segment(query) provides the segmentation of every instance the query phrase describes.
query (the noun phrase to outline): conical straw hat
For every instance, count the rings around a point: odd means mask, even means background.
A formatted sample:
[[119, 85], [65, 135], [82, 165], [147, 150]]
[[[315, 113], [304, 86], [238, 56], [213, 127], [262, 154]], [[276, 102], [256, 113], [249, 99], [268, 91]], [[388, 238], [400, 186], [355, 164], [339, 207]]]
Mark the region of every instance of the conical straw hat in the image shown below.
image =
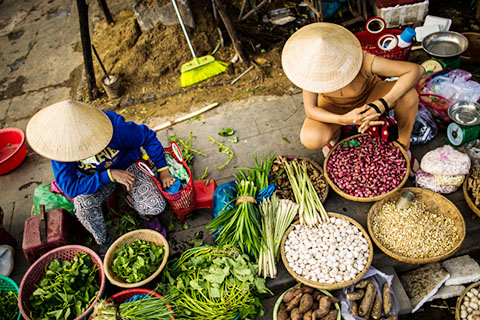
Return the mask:
[[282, 67], [287, 77], [296, 85], [305, 90], [317, 93], [321, 93], [332, 92], [344, 87], [352, 81], [358, 73], [361, 67], [363, 58], [361, 45], [358, 39], [347, 29], [339, 25], [331, 23], [313, 23], [301, 28], [292, 35], [287, 41], [283, 49], [282, 56]]
[[101, 151], [107, 146], [111, 139], [113, 134], [113, 127], [110, 120], [103, 112], [92, 106], [76, 101], [66, 100], [49, 106], [36, 113], [27, 124], [26, 133], [27, 140], [34, 151], [49, 159], [65, 162], [71, 162], [86, 159], [95, 155]]

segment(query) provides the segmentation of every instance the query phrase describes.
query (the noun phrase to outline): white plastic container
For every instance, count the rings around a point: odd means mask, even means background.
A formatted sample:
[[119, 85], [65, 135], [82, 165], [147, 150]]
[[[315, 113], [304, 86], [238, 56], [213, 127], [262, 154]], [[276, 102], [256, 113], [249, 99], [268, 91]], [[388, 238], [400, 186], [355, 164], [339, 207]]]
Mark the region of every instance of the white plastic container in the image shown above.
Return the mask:
[[429, 1], [427, 0], [418, 3], [403, 5], [398, 5], [393, 7], [381, 8], [377, 8], [375, 0], [370, 0], [373, 8], [374, 8], [375, 16], [383, 18], [386, 22], [388, 28], [393, 28], [406, 25], [412, 25], [416, 26], [420, 25], [423, 21], [428, 12]]

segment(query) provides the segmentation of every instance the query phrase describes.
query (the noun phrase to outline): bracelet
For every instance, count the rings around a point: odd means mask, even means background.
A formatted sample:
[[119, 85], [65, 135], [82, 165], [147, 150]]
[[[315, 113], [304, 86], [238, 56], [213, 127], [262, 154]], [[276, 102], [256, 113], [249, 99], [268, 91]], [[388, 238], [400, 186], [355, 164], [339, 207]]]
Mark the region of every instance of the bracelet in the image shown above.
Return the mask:
[[385, 108], [385, 113], [388, 113], [389, 111], [389, 107], [388, 103], [383, 99], [385, 98], [379, 98], [379, 100], [383, 105]]
[[382, 113], [378, 107], [379, 106], [374, 105], [376, 104], [370, 103], [367, 105], [371, 107], [379, 114], [383, 114]]

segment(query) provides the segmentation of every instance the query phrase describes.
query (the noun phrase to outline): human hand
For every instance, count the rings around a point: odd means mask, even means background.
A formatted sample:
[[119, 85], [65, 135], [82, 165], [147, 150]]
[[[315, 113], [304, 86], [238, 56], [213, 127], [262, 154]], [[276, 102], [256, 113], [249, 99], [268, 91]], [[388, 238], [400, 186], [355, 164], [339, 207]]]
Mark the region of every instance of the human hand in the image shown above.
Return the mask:
[[164, 190], [168, 189], [175, 181], [175, 178], [170, 174], [168, 169], [160, 172], [159, 175], [160, 181]]
[[128, 191], [132, 190], [136, 180], [136, 176], [132, 173], [128, 171], [124, 170], [116, 169], [111, 169], [110, 172], [114, 180], [119, 183], [125, 186]]
[[[359, 133], [363, 133], [367, 131], [369, 127], [373, 126], [382, 125], [384, 124], [384, 121], [382, 121], [378, 120], [381, 114], [377, 112], [377, 111], [374, 107], [367, 105], [368, 109], [363, 113], [364, 117], [358, 129]], [[380, 109], [376, 103], [378, 109]]]
[[378, 115], [370, 106], [366, 105], [363, 106], [358, 108], [356, 108], [350, 111], [342, 116], [343, 120], [343, 125], [359, 125], [363, 123], [366, 119], [368, 116], [369, 118], [367, 119], [373, 119], [375, 114], [377, 117]]

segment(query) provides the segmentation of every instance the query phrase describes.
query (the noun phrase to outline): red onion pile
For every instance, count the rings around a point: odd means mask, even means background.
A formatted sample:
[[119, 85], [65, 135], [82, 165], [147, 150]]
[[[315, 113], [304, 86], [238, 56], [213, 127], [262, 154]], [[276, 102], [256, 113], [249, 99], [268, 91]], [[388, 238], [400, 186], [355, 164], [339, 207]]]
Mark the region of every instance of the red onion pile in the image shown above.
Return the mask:
[[335, 185], [346, 194], [357, 197], [368, 198], [380, 195], [388, 192], [396, 188], [402, 181], [406, 173], [406, 161], [400, 149], [391, 143], [386, 143], [381, 139], [367, 135], [357, 137], [358, 146], [349, 146], [340, 145], [333, 151], [328, 160], [327, 165], [327, 172], [328, 176]]

